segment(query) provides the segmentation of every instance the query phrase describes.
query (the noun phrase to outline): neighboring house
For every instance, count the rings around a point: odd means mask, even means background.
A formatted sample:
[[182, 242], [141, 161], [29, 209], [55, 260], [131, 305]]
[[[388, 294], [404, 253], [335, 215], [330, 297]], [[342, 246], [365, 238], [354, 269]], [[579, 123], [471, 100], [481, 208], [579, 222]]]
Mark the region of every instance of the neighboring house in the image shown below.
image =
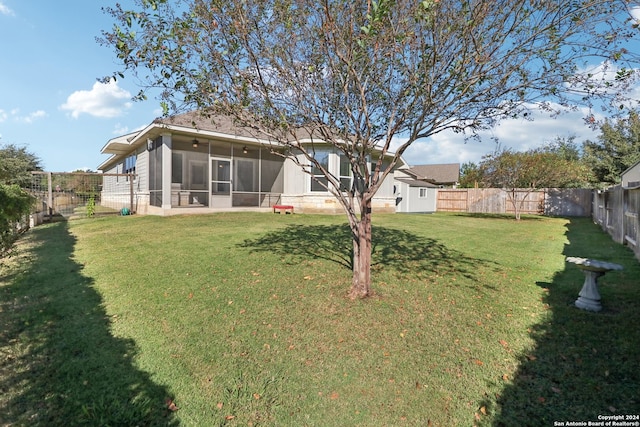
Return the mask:
[[[422, 165], [414, 166], [398, 171], [411, 179], [430, 183], [439, 188], [455, 188], [459, 185], [460, 173], [460, 164], [456, 163], [452, 164], [444, 164]], [[398, 173], [395, 177], [399, 178]]]
[[633, 188], [640, 187], [640, 160], [626, 170], [621, 174], [621, 183], [623, 188]]
[[[112, 155], [97, 168], [105, 173], [118, 174], [130, 173], [137, 175], [133, 185], [123, 176], [104, 176], [102, 203], [108, 205], [110, 200], [115, 202], [129, 195], [129, 188], [134, 187], [134, 209], [137, 213], [163, 215], [245, 209], [269, 209], [274, 205], [293, 205], [295, 212], [342, 213], [342, 207], [335, 198], [291, 160], [280, 155], [286, 148], [256, 137], [250, 129], [237, 126], [228, 118], [218, 117], [213, 121], [193, 112], [157, 120], [141, 130], [109, 140], [100, 152]], [[321, 159], [331, 172], [350, 188], [352, 179], [348, 161], [330, 145], [314, 141], [316, 159]], [[389, 178], [382, 185], [373, 200], [373, 211], [378, 212], [395, 212], [395, 195], [393, 189], [393, 179]], [[301, 153], [298, 160], [303, 164], [309, 164]], [[310, 139], [301, 142], [312, 144]]]
[[421, 165], [402, 168], [394, 171], [394, 178], [396, 197], [396, 212], [435, 212], [437, 207], [438, 188], [455, 188], [459, 183], [460, 164], [437, 164], [435, 165]]

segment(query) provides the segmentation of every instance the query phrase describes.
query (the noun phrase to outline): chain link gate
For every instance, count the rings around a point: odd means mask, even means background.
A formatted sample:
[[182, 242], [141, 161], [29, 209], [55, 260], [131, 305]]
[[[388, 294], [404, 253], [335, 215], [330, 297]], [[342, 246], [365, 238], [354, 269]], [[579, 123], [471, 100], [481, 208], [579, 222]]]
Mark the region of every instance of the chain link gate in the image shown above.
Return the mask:
[[[31, 188], [25, 189], [36, 198], [35, 213], [37, 223], [41, 222], [45, 217], [51, 220], [55, 215], [69, 219], [98, 215], [120, 214], [122, 212], [135, 213], [134, 198], [134, 192], [135, 174], [106, 174], [73, 172], [69, 173], [46, 172], [34, 171], [32, 175], [32, 181]], [[128, 183], [127, 190], [116, 193], [109, 188], [104, 188], [106, 182], [116, 182], [120, 180]], [[107, 201], [103, 197], [103, 192], [108, 192], [110, 196]], [[106, 176], [115, 178], [114, 179], [104, 180]]]

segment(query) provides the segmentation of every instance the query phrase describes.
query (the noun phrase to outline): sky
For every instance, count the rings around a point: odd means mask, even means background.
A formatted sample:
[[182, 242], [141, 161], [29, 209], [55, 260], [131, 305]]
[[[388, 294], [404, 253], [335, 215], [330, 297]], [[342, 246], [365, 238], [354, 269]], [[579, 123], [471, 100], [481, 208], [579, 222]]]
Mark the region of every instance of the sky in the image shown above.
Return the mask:
[[[158, 101], [152, 98], [141, 103], [130, 100], [140, 89], [130, 76], [104, 86], [96, 80], [119, 69], [112, 49], [100, 45], [96, 40], [103, 30], [111, 30], [113, 20], [102, 11], [102, 7], [115, 5], [116, 0], [0, 0], [0, 145], [11, 144], [23, 147], [40, 158], [44, 171], [66, 172], [82, 169], [94, 170], [110, 156], [99, 153], [101, 148], [112, 138], [143, 128], [161, 114]], [[590, 112], [578, 110], [553, 119], [542, 113], [534, 115], [535, 121], [517, 119], [505, 121], [493, 130], [481, 133], [481, 141], [465, 141], [462, 135], [444, 132], [426, 140], [417, 141], [405, 152], [404, 159], [409, 165], [476, 162], [496, 149], [495, 137], [499, 138], [501, 147], [519, 151], [537, 147], [560, 137], [574, 137], [577, 142], [597, 139], [598, 132], [590, 129], [583, 120]], [[131, 2], [120, 0], [124, 7]]]

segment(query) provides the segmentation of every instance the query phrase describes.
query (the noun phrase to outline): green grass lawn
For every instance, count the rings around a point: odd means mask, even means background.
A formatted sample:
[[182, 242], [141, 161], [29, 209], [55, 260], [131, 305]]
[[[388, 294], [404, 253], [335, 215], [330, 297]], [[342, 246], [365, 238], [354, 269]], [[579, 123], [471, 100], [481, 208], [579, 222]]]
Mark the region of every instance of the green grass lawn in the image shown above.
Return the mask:
[[[346, 297], [351, 281], [349, 233], [342, 216], [230, 213], [198, 216], [154, 217], [107, 217], [49, 224], [30, 231], [20, 242], [17, 254], [0, 269], [0, 424], [38, 426], [76, 425], [291, 426], [543, 426], [558, 421], [595, 421], [599, 415], [640, 414], [640, 282], [640, 265], [628, 249], [615, 243], [588, 219], [528, 217], [518, 223], [509, 217], [461, 215], [374, 215], [373, 298], [353, 302]], [[604, 275], [600, 287], [604, 310], [596, 315], [572, 307], [584, 279], [577, 267], [564, 262], [565, 256], [586, 256], [623, 264], [625, 270]]]

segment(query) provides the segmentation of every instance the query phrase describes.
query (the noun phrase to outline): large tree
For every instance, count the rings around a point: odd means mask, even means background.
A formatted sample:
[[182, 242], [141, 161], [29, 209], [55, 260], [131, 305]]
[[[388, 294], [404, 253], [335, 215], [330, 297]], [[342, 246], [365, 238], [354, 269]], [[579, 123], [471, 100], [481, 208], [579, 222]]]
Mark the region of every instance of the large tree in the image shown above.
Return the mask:
[[[547, 108], [576, 101], [590, 103], [594, 96], [613, 96], [634, 78], [635, 57], [624, 45], [635, 34], [626, 0], [574, 0], [570, 1], [512, 0], [506, 8], [504, 2], [483, 0], [251, 0], [136, 0], [135, 10], [124, 10], [119, 6], [107, 10], [116, 21], [111, 31], [104, 31], [102, 42], [113, 47], [124, 67], [112, 76], [136, 75], [143, 87], [137, 98], [144, 99], [148, 89], [161, 88], [160, 98], [167, 114], [195, 108], [206, 113], [229, 115], [286, 151], [307, 173], [325, 175], [319, 182], [339, 200], [347, 214], [353, 238], [353, 282], [350, 295], [355, 298], [370, 295], [371, 235], [371, 200], [411, 143], [449, 129], [471, 133], [494, 125], [499, 118], [526, 115], [535, 102]], [[303, 138], [328, 143], [349, 160], [354, 186], [346, 190], [314, 155], [316, 144], [303, 145]], [[616, 80], [598, 79], [594, 71], [602, 62], [619, 72]], [[393, 147], [396, 135], [406, 142]]]
[[583, 157], [585, 161], [591, 168], [595, 177], [595, 182], [604, 185], [612, 185], [620, 182], [622, 173], [640, 159], [640, 118], [637, 111], [632, 111], [627, 118], [623, 118], [612, 121], [607, 119], [600, 127], [600, 134], [597, 141], [585, 141], [583, 145]]
[[32, 180], [30, 171], [41, 170], [40, 161], [36, 155], [27, 151], [25, 147], [19, 147], [13, 144], [0, 145], [0, 258], [10, 250], [17, 237], [18, 230], [16, 226], [18, 222], [28, 215], [34, 199], [23, 189], [30, 187]]
[[478, 164], [471, 162], [466, 162], [462, 164], [460, 171], [460, 188], [476, 188], [482, 185], [482, 171]]
[[24, 147], [20, 147], [14, 144], [7, 144], [0, 147], [0, 183], [9, 184], [15, 184], [27, 189], [31, 186], [32, 178], [31, 171], [37, 171], [42, 170], [41, 162], [37, 155], [30, 152]]

